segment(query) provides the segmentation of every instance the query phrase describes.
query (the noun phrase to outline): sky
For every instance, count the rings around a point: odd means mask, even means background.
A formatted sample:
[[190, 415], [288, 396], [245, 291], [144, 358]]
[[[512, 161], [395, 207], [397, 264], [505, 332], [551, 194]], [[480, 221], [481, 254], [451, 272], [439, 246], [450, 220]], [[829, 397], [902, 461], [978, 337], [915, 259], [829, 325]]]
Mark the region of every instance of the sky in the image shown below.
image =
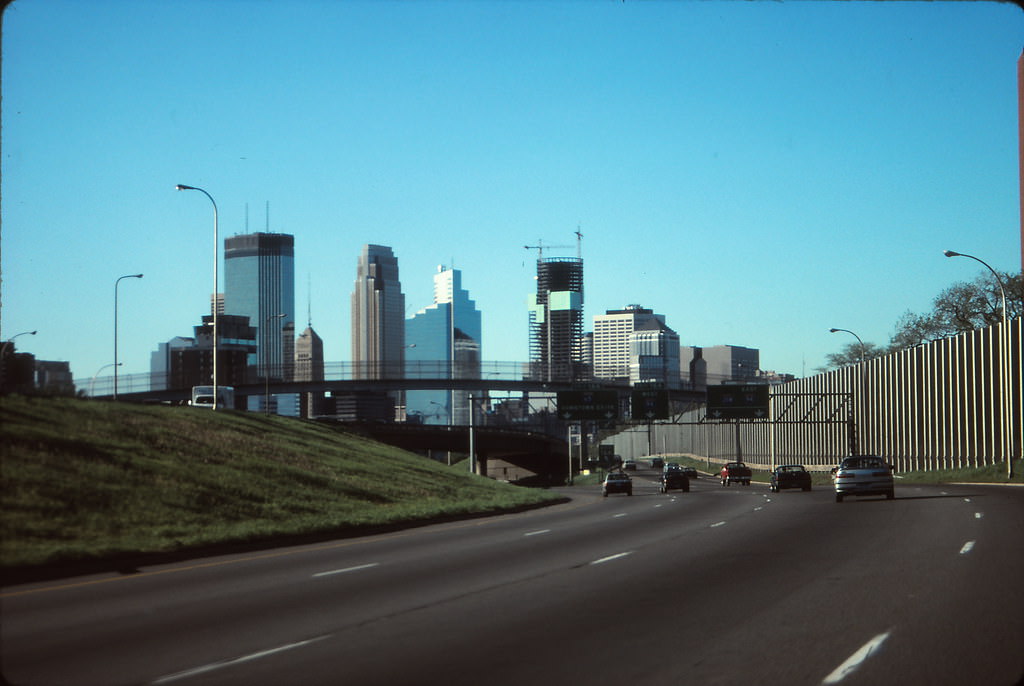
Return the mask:
[[157, 344], [191, 332], [209, 310], [214, 257], [212, 204], [201, 193], [174, 191], [178, 182], [203, 188], [217, 201], [219, 238], [264, 230], [295, 235], [297, 330], [310, 322], [324, 340], [327, 361], [350, 361], [350, 301], [360, 249], [369, 242], [394, 248], [409, 317], [430, 304], [437, 265], [457, 268], [483, 316], [482, 360], [523, 362], [528, 358], [527, 297], [533, 290], [538, 244], [546, 257], [577, 256], [576, 230], [582, 233], [587, 331], [595, 315], [636, 303], [663, 315], [684, 345], [757, 347], [763, 369], [808, 376], [854, 339], [829, 328], [851, 329], [866, 343], [887, 345], [901, 314], [927, 312], [942, 289], [988, 272], [972, 260], [943, 258], [944, 248], [975, 255], [1001, 271], [1020, 271], [1017, 64], [1024, 40], [1024, 12], [1009, 2], [472, 1], [374, 2], [315, 0], [15, 0], [3, 10], [0, 217], [0, 340], [37, 329], [15, 341], [18, 351], [70, 362], [74, 378], [88, 380], [114, 359], [114, 290], [118, 276], [144, 273], [120, 282], [117, 306], [119, 375], [147, 372]]

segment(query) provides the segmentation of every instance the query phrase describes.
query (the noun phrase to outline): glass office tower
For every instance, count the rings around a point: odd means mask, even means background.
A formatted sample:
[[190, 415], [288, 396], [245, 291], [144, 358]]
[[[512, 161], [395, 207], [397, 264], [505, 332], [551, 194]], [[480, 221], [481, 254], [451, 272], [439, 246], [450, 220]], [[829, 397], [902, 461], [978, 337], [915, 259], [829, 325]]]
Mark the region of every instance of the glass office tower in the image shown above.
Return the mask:
[[[406, 321], [406, 377], [411, 378], [480, 378], [481, 315], [467, 291], [462, 288], [461, 270], [440, 268], [434, 277], [434, 302]], [[469, 391], [436, 390], [432, 391], [409, 391], [406, 395], [406, 416], [411, 420], [431, 424], [469, 425]]]
[[[292, 380], [294, 364], [295, 305], [294, 300], [294, 236], [269, 232], [233, 236], [225, 240], [225, 277], [224, 310], [226, 314], [249, 316], [251, 325], [257, 329], [257, 350], [250, 360], [250, 369], [254, 369], [259, 379], [280, 380]], [[294, 414], [294, 394], [280, 397], [282, 414]], [[251, 397], [249, 410], [265, 409], [271, 398]]]

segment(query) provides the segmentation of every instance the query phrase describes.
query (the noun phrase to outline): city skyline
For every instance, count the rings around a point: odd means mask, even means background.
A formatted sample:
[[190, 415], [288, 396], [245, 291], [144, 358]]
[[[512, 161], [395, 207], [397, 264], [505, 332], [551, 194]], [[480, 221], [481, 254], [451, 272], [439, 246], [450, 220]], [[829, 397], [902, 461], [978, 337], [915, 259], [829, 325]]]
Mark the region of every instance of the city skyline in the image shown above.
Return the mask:
[[[440, 262], [462, 269], [489, 327], [505, 325], [517, 334], [488, 338], [485, 358], [527, 361], [525, 296], [534, 290], [536, 244], [552, 257], [576, 255], [574, 231], [582, 234], [587, 315], [636, 302], [664, 314], [684, 346], [739, 345], [759, 349], [764, 369], [807, 375], [847, 344], [830, 327], [854, 330], [866, 342], [885, 343], [904, 311], [925, 312], [942, 289], [984, 274], [979, 264], [942, 258], [944, 248], [976, 255], [1001, 271], [1017, 271], [1020, 252], [1017, 71], [1024, 20], [1018, 7], [1000, 3], [449, 3], [188, 2], [189, 12], [157, 2], [18, 0], [4, 8], [1, 338], [36, 330], [15, 343], [41, 360], [68, 360], [76, 378], [88, 378], [113, 360], [113, 283], [121, 274], [146, 273], [119, 294], [120, 375], [144, 373], [156, 343], [184, 334], [210, 306], [210, 204], [174, 191], [175, 183], [196, 184], [217, 199], [222, 236], [247, 232], [245, 204], [266, 199], [274, 208], [267, 229], [296, 236], [296, 277], [310, 283], [309, 302], [328, 360], [352, 360], [346, 315], [351, 258], [364, 243], [391, 245], [407, 274], [425, 274]], [[431, 303], [430, 282], [407, 283], [405, 316]]]

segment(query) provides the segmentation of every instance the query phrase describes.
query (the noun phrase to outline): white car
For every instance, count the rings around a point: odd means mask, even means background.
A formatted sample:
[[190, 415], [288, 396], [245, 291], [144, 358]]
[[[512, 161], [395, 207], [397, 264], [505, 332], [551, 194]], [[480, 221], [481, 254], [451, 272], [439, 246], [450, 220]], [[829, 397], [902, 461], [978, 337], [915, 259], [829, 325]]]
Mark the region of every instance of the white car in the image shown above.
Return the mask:
[[838, 467], [833, 470], [833, 477], [835, 488], [836, 502], [841, 503], [844, 497], [850, 495], [885, 495], [887, 499], [894, 499], [894, 480], [891, 466], [879, 457], [869, 455], [846, 457]]

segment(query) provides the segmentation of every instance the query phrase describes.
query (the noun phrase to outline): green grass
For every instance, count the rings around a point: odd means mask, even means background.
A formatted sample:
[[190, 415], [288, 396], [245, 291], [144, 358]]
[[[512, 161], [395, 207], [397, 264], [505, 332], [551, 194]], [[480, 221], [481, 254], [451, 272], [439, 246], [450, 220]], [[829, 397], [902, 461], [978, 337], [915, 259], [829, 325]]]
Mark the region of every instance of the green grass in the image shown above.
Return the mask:
[[558, 500], [558, 494], [511, 486], [365, 439], [324, 423], [249, 413], [65, 399], [0, 397], [0, 464], [2, 468], [0, 564], [4, 568], [103, 559], [127, 554], [172, 552], [213, 545], [319, 534], [342, 534], [378, 527], [515, 510]]

